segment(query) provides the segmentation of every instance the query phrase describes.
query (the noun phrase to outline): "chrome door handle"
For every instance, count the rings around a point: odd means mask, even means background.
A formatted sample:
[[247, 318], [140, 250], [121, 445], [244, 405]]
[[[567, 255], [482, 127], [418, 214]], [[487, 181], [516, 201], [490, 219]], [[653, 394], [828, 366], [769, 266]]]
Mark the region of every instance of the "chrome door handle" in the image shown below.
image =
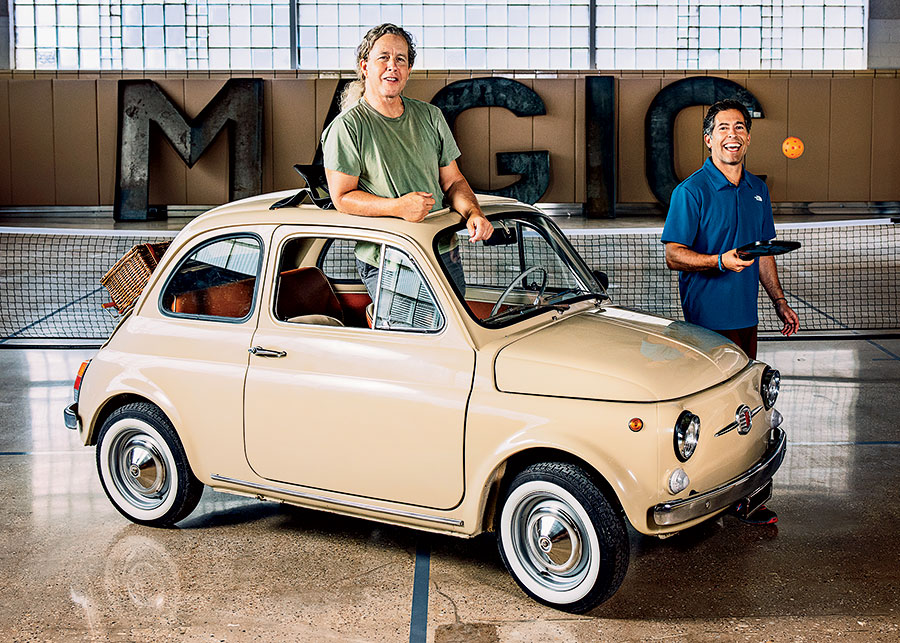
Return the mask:
[[272, 350], [257, 346], [255, 346], [251, 348], [247, 351], [254, 355], [262, 357], [279, 358], [283, 358], [288, 354], [284, 351], [280, 351]]

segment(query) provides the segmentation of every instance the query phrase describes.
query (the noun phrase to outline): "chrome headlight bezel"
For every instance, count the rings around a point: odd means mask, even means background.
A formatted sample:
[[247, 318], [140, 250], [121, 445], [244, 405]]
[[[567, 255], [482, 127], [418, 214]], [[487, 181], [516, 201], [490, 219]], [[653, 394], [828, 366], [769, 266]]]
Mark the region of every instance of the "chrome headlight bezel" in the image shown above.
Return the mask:
[[675, 454], [679, 461], [686, 462], [696, 452], [696, 448], [699, 442], [701, 425], [700, 418], [689, 411], [685, 410], [679, 416], [675, 424], [674, 431], [674, 446]]
[[761, 397], [766, 410], [773, 408], [777, 400], [778, 395], [780, 391], [780, 386], [781, 376], [779, 370], [766, 366], [761, 379], [760, 390]]

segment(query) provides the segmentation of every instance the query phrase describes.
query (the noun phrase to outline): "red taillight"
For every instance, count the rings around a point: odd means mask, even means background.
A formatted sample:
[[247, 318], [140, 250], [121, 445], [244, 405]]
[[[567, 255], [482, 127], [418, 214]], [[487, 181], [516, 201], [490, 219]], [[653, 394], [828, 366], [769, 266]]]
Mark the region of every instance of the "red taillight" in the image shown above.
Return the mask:
[[91, 360], [86, 360], [80, 366], [73, 386], [74, 390], [74, 397], [76, 402], [78, 401], [79, 393], [83, 378], [85, 372]]

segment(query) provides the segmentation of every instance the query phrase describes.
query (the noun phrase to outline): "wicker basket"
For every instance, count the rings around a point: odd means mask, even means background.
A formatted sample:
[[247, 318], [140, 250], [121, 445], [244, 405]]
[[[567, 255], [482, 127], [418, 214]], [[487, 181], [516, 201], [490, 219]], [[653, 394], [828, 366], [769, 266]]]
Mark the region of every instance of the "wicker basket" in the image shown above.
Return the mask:
[[101, 305], [106, 309], [114, 309], [120, 314], [124, 314], [134, 303], [147, 283], [152, 272], [158, 264], [160, 259], [167, 249], [169, 242], [152, 244], [143, 244], [132, 247], [100, 280], [101, 285], [105, 287], [109, 293], [112, 301]]

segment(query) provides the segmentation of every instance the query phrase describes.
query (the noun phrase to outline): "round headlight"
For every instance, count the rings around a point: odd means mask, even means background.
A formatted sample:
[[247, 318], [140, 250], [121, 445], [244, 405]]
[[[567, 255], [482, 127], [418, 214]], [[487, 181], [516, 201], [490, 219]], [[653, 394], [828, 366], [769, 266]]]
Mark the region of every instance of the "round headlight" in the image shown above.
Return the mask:
[[693, 454], [698, 444], [700, 432], [700, 418], [694, 414], [688, 411], [683, 411], [679, 416], [675, 426], [674, 435], [674, 439], [675, 453], [679, 460], [683, 462], [688, 460]]
[[780, 372], [767, 366], [763, 373], [761, 383], [761, 395], [764, 405], [767, 410], [773, 407], [777, 399], [780, 389]]

